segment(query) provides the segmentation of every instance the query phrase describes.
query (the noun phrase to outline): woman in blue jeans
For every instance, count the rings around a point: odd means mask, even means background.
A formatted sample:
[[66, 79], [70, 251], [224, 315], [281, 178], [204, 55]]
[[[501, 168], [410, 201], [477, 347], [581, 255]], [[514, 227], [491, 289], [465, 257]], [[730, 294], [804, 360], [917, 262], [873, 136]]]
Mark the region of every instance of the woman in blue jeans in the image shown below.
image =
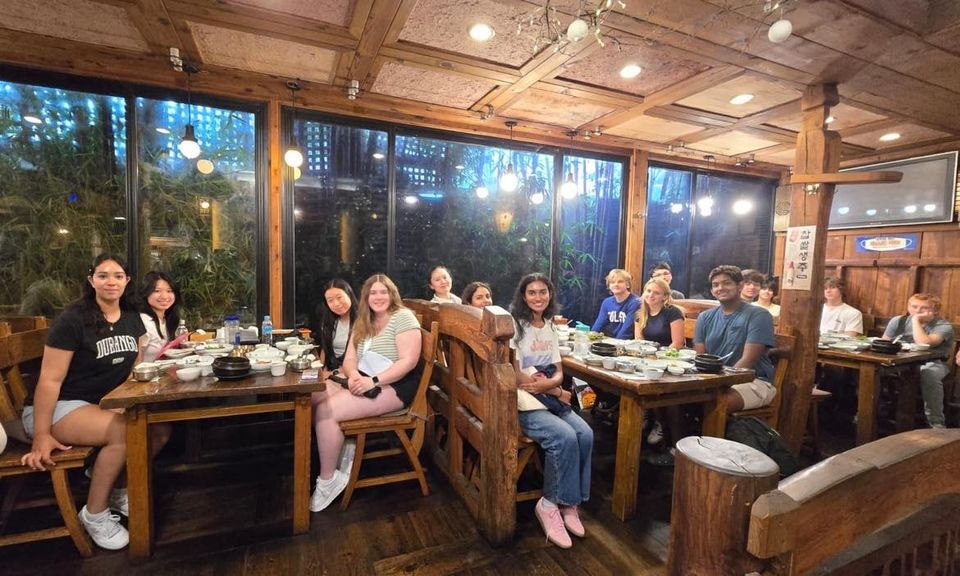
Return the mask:
[[557, 311], [554, 286], [544, 274], [534, 273], [524, 277], [518, 286], [510, 307], [515, 323], [515, 335], [510, 345], [515, 352], [514, 366], [517, 374], [519, 421], [522, 432], [538, 443], [545, 454], [543, 497], [535, 505], [535, 514], [549, 541], [562, 548], [572, 547], [571, 534], [583, 538], [585, 531], [578, 514], [578, 506], [589, 498], [593, 433], [589, 425], [570, 409], [570, 393], [561, 388], [563, 377], [557, 334], [551, 320]]

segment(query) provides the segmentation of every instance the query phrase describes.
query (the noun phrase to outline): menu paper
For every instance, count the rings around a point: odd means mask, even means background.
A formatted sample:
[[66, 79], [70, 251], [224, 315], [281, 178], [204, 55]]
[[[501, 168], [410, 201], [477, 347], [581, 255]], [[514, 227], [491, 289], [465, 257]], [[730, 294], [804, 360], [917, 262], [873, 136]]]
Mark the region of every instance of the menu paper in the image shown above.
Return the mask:
[[811, 275], [813, 267], [814, 247], [816, 232], [816, 225], [809, 226], [791, 227], [787, 229], [784, 259], [783, 282], [783, 289], [811, 291]]

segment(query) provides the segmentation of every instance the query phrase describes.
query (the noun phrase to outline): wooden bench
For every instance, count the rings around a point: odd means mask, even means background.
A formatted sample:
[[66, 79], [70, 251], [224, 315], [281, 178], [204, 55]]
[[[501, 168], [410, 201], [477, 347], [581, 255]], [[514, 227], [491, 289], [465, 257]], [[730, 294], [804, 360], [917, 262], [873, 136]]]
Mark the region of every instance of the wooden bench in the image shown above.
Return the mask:
[[[960, 429], [926, 430], [910, 431], [878, 440], [841, 453], [776, 483], [776, 474], [746, 474], [743, 469], [753, 470], [760, 461], [755, 450], [724, 440], [738, 448], [723, 454], [724, 461], [737, 461], [725, 471], [721, 459], [697, 458], [695, 443], [678, 448], [673, 517], [679, 519], [688, 514], [710, 523], [711, 531], [677, 533], [677, 548], [672, 534], [667, 574], [734, 574], [755, 573], [782, 575], [827, 574], [903, 574], [918, 575], [955, 574], [960, 563], [960, 473]], [[716, 498], [704, 511], [703, 504], [690, 497], [690, 486], [701, 486], [697, 497], [708, 497], [713, 485], [731, 498]], [[678, 505], [677, 489], [687, 494]], [[756, 498], [745, 497], [759, 491]]]
[[[0, 536], [0, 546], [70, 536], [81, 556], [87, 557], [93, 554], [91, 541], [85, 531], [80, 525], [74, 499], [67, 476], [69, 470], [82, 468], [93, 449], [88, 447], [74, 447], [70, 450], [53, 452], [52, 458], [56, 465], [48, 468], [47, 472], [33, 470], [20, 464], [21, 457], [30, 451], [31, 445], [11, 439], [10, 444], [0, 457], [0, 478], [11, 484], [5, 493], [4, 501], [0, 509], [0, 526], [5, 527], [7, 517], [15, 507], [17, 497], [27, 476], [49, 474], [64, 526], [15, 534]], [[48, 328], [42, 328], [14, 333], [0, 337], [0, 422], [17, 422], [21, 415], [27, 390], [20, 372], [20, 364], [42, 358]]]
[[483, 309], [451, 304], [438, 305], [420, 301], [406, 300], [405, 304], [428, 320], [434, 316], [439, 318], [440, 339], [438, 361], [427, 397], [433, 413], [429, 436], [430, 450], [435, 465], [447, 478], [472, 515], [477, 519], [479, 530], [492, 545], [501, 545], [512, 541], [516, 524], [517, 477], [521, 469], [518, 464], [520, 438], [517, 414], [516, 377], [509, 359], [509, 342], [514, 330], [513, 319], [507, 311], [497, 306], [489, 306]]

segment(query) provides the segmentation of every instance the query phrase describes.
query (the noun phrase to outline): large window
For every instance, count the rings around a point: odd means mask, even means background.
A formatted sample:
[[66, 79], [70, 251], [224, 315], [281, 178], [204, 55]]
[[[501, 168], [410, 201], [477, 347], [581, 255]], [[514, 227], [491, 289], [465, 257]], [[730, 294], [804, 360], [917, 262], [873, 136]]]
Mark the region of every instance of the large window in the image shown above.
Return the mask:
[[[561, 189], [561, 220], [559, 254], [559, 292], [564, 316], [592, 324], [603, 299], [608, 296], [605, 278], [610, 269], [621, 266], [621, 239], [623, 163], [572, 156], [565, 156], [563, 173], [565, 182]], [[633, 290], [639, 292], [640, 287], [636, 281]]]
[[[136, 102], [139, 152], [139, 223], [138, 230], [141, 270], [159, 269], [169, 272], [180, 285], [188, 323], [192, 326], [218, 326], [224, 315], [239, 310], [256, 310], [256, 158], [255, 113], [195, 104], [189, 114], [201, 148], [201, 156], [191, 160], [179, 153], [177, 146], [188, 118], [188, 106], [176, 101], [138, 98]], [[245, 325], [256, 321], [252, 313], [242, 320]]]
[[105, 251], [126, 254], [126, 212], [125, 177], [126, 170], [125, 103], [123, 98], [0, 81], [0, 306], [4, 312], [52, 315], [78, 296], [93, 255]]
[[[121, 96], [0, 81], [0, 307], [6, 312], [52, 315], [78, 296], [93, 256], [107, 251], [126, 256], [131, 269], [141, 275], [154, 268], [171, 273], [182, 287], [183, 314], [193, 327], [209, 327], [219, 324], [224, 313], [247, 309], [250, 322], [257, 307], [258, 239], [257, 116], [254, 108], [240, 109], [195, 103], [191, 110], [181, 101], [143, 97], [151, 90], [103, 83], [96, 87]], [[202, 149], [200, 157], [189, 161], [176, 149], [189, 116]], [[71, 87], [84, 84], [77, 79], [38, 75], [42, 82]], [[126, 172], [131, 160], [136, 160], [136, 180]], [[128, 145], [128, 132], [133, 134], [135, 144]]]
[[303, 120], [294, 125], [305, 154], [305, 162], [298, 172], [285, 167], [293, 183], [294, 196], [293, 202], [296, 323], [317, 326], [318, 305], [323, 301], [322, 286], [335, 277], [343, 278], [358, 290], [363, 281], [370, 275], [387, 270], [387, 235], [389, 219], [387, 181], [387, 132]]
[[[554, 156], [415, 136], [397, 136], [397, 216], [395, 278], [405, 296], [431, 298], [427, 285], [429, 270], [440, 263], [449, 268], [454, 279], [453, 293], [458, 293], [469, 282], [479, 280], [491, 283], [496, 304], [507, 307], [520, 276], [533, 271], [549, 273]], [[506, 190], [499, 182], [511, 164], [518, 178], [516, 190]]]
[[645, 241], [645, 270], [662, 261], [668, 262], [673, 270], [673, 286], [691, 298], [711, 298], [707, 276], [712, 268], [723, 263], [769, 272], [772, 243], [772, 204], [775, 181], [753, 177], [651, 166], [648, 181], [648, 206]]
[[[478, 279], [492, 285], [495, 303], [507, 308], [521, 276], [534, 271], [550, 274], [558, 284], [559, 298], [565, 315], [591, 322], [605, 293], [604, 275], [620, 263], [624, 165], [621, 161], [561, 155], [559, 150], [536, 151], [454, 139], [402, 129], [357, 128], [306, 119], [294, 124], [295, 135], [307, 158], [298, 180], [292, 180], [294, 214], [293, 265], [287, 268], [286, 285], [295, 286], [295, 321], [315, 324], [323, 283], [340, 275], [356, 288], [372, 273], [385, 270], [396, 281], [404, 297], [429, 298], [428, 273], [437, 264], [448, 266], [454, 279], [453, 293], [459, 294], [467, 283]], [[569, 198], [556, 193], [569, 171], [576, 185]], [[513, 191], [502, 185], [503, 176], [512, 168], [518, 183]]]

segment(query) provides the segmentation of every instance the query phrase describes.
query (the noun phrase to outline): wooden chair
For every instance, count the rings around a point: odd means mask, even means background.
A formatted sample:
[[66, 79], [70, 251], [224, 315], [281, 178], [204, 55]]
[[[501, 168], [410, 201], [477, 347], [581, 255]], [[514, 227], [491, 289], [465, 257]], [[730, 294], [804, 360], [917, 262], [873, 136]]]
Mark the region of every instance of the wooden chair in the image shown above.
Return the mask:
[[772, 402], [767, 406], [735, 412], [734, 416], [740, 417], [753, 416], [763, 419], [773, 428], [777, 428], [783, 385], [788, 373], [795, 340], [793, 336], [782, 334], [775, 334], [775, 348], [768, 353], [776, 360], [774, 379], [773, 384], [776, 389], [776, 394]]
[[[82, 468], [93, 449], [88, 447], [75, 447], [70, 450], [55, 452], [52, 458], [56, 465], [48, 468], [47, 472], [33, 470], [20, 464], [21, 457], [30, 451], [30, 445], [13, 440], [0, 457], [0, 479], [8, 478], [12, 484], [6, 492], [0, 515], [0, 526], [5, 525], [6, 517], [12, 510], [25, 478], [30, 475], [49, 474], [64, 526], [10, 535], [0, 536], [0, 546], [70, 536], [81, 556], [88, 557], [93, 553], [91, 541], [79, 521], [74, 499], [67, 476], [69, 470]], [[23, 402], [27, 392], [19, 368], [21, 363], [42, 358], [47, 332], [46, 328], [15, 333], [0, 338], [0, 421], [18, 423], [23, 407]]]
[[[428, 410], [426, 393], [432, 377], [439, 332], [439, 323], [431, 322], [429, 331], [422, 329], [421, 361], [422, 371], [416, 394], [409, 408], [385, 415], [341, 422], [340, 426], [345, 436], [356, 436], [356, 453], [348, 485], [345, 489], [340, 508], [346, 511], [355, 489], [417, 479], [424, 497], [429, 491], [424, 472], [419, 460], [419, 455], [424, 439]], [[364, 461], [406, 454], [412, 469], [410, 471], [358, 478]], [[366, 452], [367, 435], [378, 433], [394, 433], [401, 443], [401, 448], [390, 447]]]

